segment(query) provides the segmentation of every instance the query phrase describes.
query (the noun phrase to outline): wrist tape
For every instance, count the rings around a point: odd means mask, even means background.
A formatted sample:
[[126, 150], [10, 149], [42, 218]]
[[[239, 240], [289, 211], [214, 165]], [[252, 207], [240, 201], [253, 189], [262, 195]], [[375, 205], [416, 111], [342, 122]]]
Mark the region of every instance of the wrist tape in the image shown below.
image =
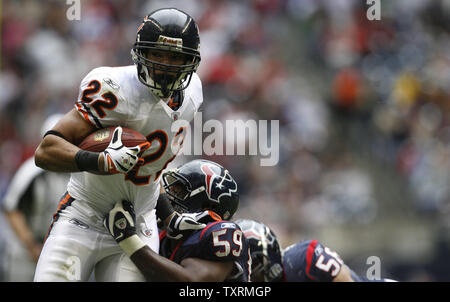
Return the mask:
[[100, 171], [98, 161], [99, 157], [99, 153], [97, 152], [86, 151], [84, 150], [80, 150], [76, 153], [75, 158], [75, 162], [77, 166], [80, 171]]
[[122, 248], [127, 255], [131, 257], [131, 255], [135, 253], [138, 250], [145, 246], [146, 244], [135, 234], [119, 242], [120, 247]]

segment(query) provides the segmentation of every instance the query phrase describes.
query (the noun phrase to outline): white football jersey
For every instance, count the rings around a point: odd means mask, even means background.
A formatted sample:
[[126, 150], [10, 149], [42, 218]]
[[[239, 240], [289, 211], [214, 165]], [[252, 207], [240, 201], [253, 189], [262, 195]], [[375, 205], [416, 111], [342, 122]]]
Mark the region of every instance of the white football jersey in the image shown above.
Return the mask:
[[123, 67], [102, 67], [92, 70], [81, 82], [79, 97], [75, 106], [79, 113], [89, 122], [99, 128], [114, 126], [121, 126], [135, 130], [146, 136], [151, 145], [142, 156], [145, 161], [144, 165], [126, 175], [122, 174], [108, 175], [98, 175], [86, 172], [72, 173], [68, 187], [68, 191], [71, 196], [89, 206], [84, 212], [94, 211], [103, 216], [119, 201], [125, 199], [133, 202], [137, 216], [155, 207], [160, 188], [159, 182], [162, 172], [173, 159], [181, 148], [187, 130], [183, 128], [172, 130], [172, 125], [177, 119], [191, 121], [203, 102], [202, 85], [198, 76], [194, 73], [189, 86], [183, 91], [184, 97], [181, 107], [174, 111], [161, 99], [153, 94], [149, 88], [144, 85], [138, 80], [136, 67], [132, 65]]

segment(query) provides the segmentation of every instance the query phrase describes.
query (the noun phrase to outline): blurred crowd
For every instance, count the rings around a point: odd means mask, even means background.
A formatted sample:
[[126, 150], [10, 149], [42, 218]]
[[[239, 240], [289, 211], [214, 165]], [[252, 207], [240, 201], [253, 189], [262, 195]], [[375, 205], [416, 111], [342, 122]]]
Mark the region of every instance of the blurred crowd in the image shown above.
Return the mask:
[[[344, 259], [379, 255], [393, 279], [438, 281], [450, 279], [449, 260], [443, 256], [449, 249], [450, 185], [450, 6], [448, 1], [381, 1], [381, 20], [368, 21], [366, 0], [209, 0], [157, 1], [95, 0], [81, 1], [81, 20], [68, 21], [66, 14], [69, 5], [64, 1], [18, 1], [3, 1], [1, 25], [0, 118], [0, 202], [16, 169], [33, 153], [41, 138], [39, 134], [40, 125], [50, 114], [69, 111], [76, 100], [81, 79], [92, 69], [99, 66], [119, 66], [132, 64], [129, 52], [138, 26], [145, 15], [160, 7], [177, 7], [187, 12], [197, 21], [200, 31], [202, 60], [198, 73], [203, 83], [203, 120], [278, 120], [280, 160], [276, 166], [260, 167], [259, 156], [204, 156], [225, 165], [238, 181], [242, 204], [236, 216], [261, 220], [274, 229], [283, 246], [314, 237], [338, 251]], [[422, 253], [416, 253], [423, 262], [402, 262], [406, 253], [420, 245], [414, 234], [399, 233], [406, 245], [396, 251], [397, 244], [382, 239], [395, 232], [397, 228], [393, 221], [406, 228], [420, 226], [429, 231], [419, 240], [428, 240]], [[366, 228], [369, 236], [359, 243], [348, 244]], [[365, 253], [364, 244], [374, 249], [372, 254]], [[346, 233], [335, 233], [340, 229], [351, 230]], [[370, 231], [382, 234], [372, 238]], [[365, 264], [362, 259], [359, 264], [363, 270]]]

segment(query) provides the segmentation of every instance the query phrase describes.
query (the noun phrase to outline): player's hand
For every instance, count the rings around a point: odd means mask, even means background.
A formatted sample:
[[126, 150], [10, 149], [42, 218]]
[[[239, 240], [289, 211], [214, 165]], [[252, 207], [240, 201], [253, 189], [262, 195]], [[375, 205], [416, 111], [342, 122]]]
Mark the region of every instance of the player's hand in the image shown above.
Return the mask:
[[135, 252], [146, 246], [144, 242], [139, 238], [136, 232], [136, 217], [133, 205], [128, 201], [124, 200], [117, 203], [104, 219], [104, 225], [109, 232], [127, 255], [131, 257]]
[[126, 174], [133, 169], [136, 165], [140, 165], [144, 163], [144, 159], [140, 158], [141, 153], [150, 147], [150, 143], [148, 142], [143, 143], [134, 147], [127, 147], [123, 145], [121, 137], [122, 137], [122, 127], [118, 126], [113, 133], [113, 137], [108, 147], [102, 153], [104, 160], [104, 172], [107, 172], [111, 174], [122, 173]]
[[196, 213], [184, 213], [180, 215], [179, 213], [175, 212], [168, 225], [167, 230], [167, 237], [174, 239], [181, 239], [183, 236], [188, 234], [193, 231], [200, 230], [206, 227], [206, 224], [200, 222], [202, 218], [209, 217], [209, 212], [207, 211]]
[[111, 209], [104, 219], [104, 226], [118, 243], [136, 234], [136, 217], [135, 213], [134, 208], [131, 202], [124, 200], [123, 201], [116, 203], [113, 209]]

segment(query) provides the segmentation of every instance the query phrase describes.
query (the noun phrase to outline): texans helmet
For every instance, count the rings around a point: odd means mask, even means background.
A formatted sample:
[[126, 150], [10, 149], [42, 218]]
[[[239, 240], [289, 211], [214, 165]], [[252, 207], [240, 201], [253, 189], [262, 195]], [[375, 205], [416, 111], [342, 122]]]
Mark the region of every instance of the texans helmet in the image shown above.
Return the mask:
[[[180, 10], [173, 8], [163, 8], [155, 11], [145, 17], [137, 32], [136, 41], [132, 47], [131, 54], [133, 61], [137, 67], [138, 77], [140, 81], [151, 89], [153, 93], [162, 98], [167, 98], [171, 96], [173, 92], [184, 90], [189, 84], [193, 74], [197, 69], [201, 59], [199, 50], [200, 46], [200, 42], [198, 26], [191, 16]], [[154, 54], [160, 57], [164, 55], [174, 55], [184, 62], [179, 65], [163, 63], [149, 58], [149, 54]]]
[[237, 184], [227, 169], [214, 162], [206, 160], [193, 160], [173, 170], [170, 170], [162, 174], [163, 185], [175, 210], [179, 212], [198, 212], [204, 210], [209, 210], [220, 216], [220, 219], [229, 220], [237, 210], [239, 205], [239, 197], [237, 189]]
[[283, 274], [282, 255], [280, 245], [274, 233], [269, 227], [262, 223], [257, 221], [246, 219], [240, 219], [234, 222], [239, 225], [249, 243], [252, 262], [251, 280], [254, 281], [262, 275], [265, 282], [278, 282], [283, 280], [284, 272]]

